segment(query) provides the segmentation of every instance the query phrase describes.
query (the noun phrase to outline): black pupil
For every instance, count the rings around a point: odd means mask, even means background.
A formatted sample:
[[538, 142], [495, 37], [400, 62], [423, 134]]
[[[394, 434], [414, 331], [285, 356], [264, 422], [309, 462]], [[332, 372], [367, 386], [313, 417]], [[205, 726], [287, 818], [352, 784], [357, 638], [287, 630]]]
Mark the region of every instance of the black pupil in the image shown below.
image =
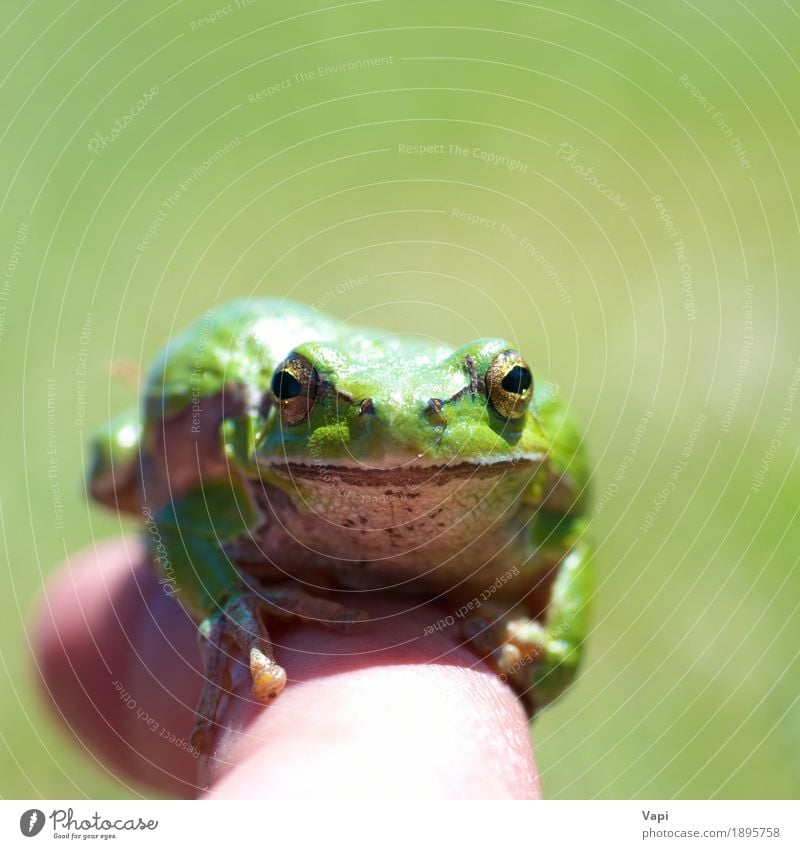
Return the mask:
[[278, 399], [283, 400], [294, 398], [301, 394], [302, 390], [302, 385], [289, 371], [282, 370], [275, 373], [272, 380], [272, 390], [274, 394]]
[[502, 388], [509, 393], [522, 394], [530, 388], [532, 381], [532, 377], [531, 372], [527, 368], [517, 365], [512, 368], [504, 377], [501, 383]]

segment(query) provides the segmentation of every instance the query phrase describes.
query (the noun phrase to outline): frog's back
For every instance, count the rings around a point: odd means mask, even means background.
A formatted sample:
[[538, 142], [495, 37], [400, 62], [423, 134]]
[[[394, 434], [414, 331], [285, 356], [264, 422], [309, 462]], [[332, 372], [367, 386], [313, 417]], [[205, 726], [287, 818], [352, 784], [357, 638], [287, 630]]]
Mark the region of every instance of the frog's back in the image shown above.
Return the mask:
[[325, 341], [334, 339], [339, 331], [336, 323], [313, 308], [290, 301], [268, 298], [236, 299], [210, 310], [169, 341], [156, 358], [148, 375], [145, 392], [147, 417], [167, 415], [189, 407], [196, 399], [214, 395], [230, 384], [248, 385], [261, 393], [267, 389], [275, 366], [295, 345], [308, 340]]

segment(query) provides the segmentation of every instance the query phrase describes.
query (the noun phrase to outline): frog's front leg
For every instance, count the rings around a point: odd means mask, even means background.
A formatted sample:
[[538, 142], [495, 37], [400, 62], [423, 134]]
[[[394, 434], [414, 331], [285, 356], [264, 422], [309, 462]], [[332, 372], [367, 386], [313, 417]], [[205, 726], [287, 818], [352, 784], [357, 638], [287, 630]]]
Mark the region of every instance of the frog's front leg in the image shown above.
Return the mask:
[[239, 651], [248, 662], [252, 681], [252, 696], [264, 704], [282, 691], [287, 681], [286, 671], [276, 662], [266, 623], [269, 618], [300, 619], [340, 630], [354, 630], [367, 619], [366, 612], [347, 608], [332, 600], [312, 596], [293, 583], [271, 586], [249, 585], [226, 554], [223, 544], [251, 530], [260, 520], [246, 487], [232, 477], [200, 485], [156, 513], [149, 528], [154, 558], [172, 587], [172, 591], [200, 622], [199, 628], [206, 678], [197, 710], [197, 721], [192, 738], [193, 746], [202, 754], [209, 754], [214, 745], [222, 695], [230, 686], [229, 664]]
[[285, 670], [276, 663], [269, 634], [261, 616], [257, 599], [253, 594], [236, 595], [218, 612], [200, 622], [199, 630], [205, 677], [205, 681], [196, 712], [195, 726], [191, 739], [192, 746], [199, 752], [208, 754], [213, 744], [221, 699], [230, 686], [231, 678], [229, 666], [230, 650], [238, 648], [249, 660], [253, 697], [263, 702], [275, 697], [284, 689], [287, 678]]
[[287, 583], [282, 585], [249, 589], [242, 587], [219, 610], [202, 621], [199, 627], [206, 679], [197, 709], [197, 718], [191, 744], [199, 752], [207, 754], [212, 750], [218, 724], [221, 699], [230, 686], [230, 649], [238, 650], [248, 661], [252, 684], [251, 694], [255, 700], [265, 704], [282, 692], [287, 682], [287, 672], [276, 662], [266, 623], [267, 618], [297, 619], [318, 624], [332, 629], [351, 632], [362, 628], [368, 616], [365, 611], [346, 607], [336, 602], [308, 594], [295, 584]]
[[568, 546], [557, 567], [547, 607], [541, 620], [520, 614], [519, 609], [508, 611], [496, 606], [485, 605], [464, 622], [464, 632], [478, 653], [492, 664], [502, 679], [509, 682], [525, 700], [532, 714], [540, 707], [552, 701], [569, 685], [577, 672], [585, 637], [591, 584], [590, 567], [591, 547], [583, 535], [584, 521], [564, 518], [560, 521], [568, 530], [557, 532], [558, 540], [568, 541]]

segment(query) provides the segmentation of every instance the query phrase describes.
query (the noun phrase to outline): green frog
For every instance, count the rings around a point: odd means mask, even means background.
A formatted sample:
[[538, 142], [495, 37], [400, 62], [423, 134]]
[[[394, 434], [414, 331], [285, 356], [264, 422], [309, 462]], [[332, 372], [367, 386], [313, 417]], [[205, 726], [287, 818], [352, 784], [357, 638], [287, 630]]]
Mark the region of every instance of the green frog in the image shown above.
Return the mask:
[[140, 407], [112, 420], [93, 440], [89, 493], [104, 505], [145, 519], [151, 554], [165, 590], [175, 595], [198, 623], [206, 680], [197, 710], [193, 744], [199, 752], [211, 752], [219, 726], [221, 697], [230, 684], [229, 658], [236, 655], [249, 665], [254, 699], [266, 703], [284, 690], [288, 674], [276, 660], [269, 634], [270, 620], [291, 619], [346, 631], [368, 627], [367, 613], [343, 603], [333, 590], [386, 591], [439, 602], [446, 614], [424, 631], [453, 627], [521, 695], [531, 712], [554, 699], [574, 678], [584, 642], [591, 581], [586, 512], [589, 471], [581, 438], [552, 383], [537, 378], [518, 350], [500, 338], [481, 338], [456, 348], [340, 323], [304, 305], [276, 299], [241, 299], [213, 309], [167, 344], [148, 374]]

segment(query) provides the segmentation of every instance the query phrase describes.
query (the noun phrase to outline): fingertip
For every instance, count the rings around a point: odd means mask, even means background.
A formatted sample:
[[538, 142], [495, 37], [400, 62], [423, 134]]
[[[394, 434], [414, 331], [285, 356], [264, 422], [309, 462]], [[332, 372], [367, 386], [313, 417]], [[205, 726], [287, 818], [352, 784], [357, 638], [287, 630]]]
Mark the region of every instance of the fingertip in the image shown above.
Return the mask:
[[[463, 645], [456, 628], [422, 637], [428, 623], [439, 618], [442, 611], [395, 598], [374, 598], [366, 605], [372, 618], [363, 632], [344, 634], [304, 624], [272, 628], [277, 660], [290, 675], [287, 689], [266, 707], [253, 702], [248, 664], [233, 664], [233, 694], [224, 697], [223, 732], [210, 766], [211, 798], [539, 798], [540, 789], [524, 710], [512, 692]], [[45, 692], [76, 739], [119, 774], [173, 796], [193, 795], [198, 789], [198, 762], [189, 744], [196, 701], [203, 678], [196, 643], [196, 626], [174, 598], [168, 597], [143, 559], [139, 543], [103, 543], [73, 559], [50, 580], [33, 616], [34, 654]]]
[[177, 603], [161, 592], [155, 575], [144, 561], [144, 549], [137, 539], [100, 543], [71, 558], [51, 575], [31, 618], [33, 658], [44, 697], [72, 738], [100, 764], [109, 766], [120, 780], [149, 785], [168, 795], [195, 795], [196, 760], [178, 743], [184, 726], [190, 732], [200, 679], [194, 627]]
[[404, 611], [402, 602], [386, 600], [371, 605], [371, 613], [389, 617], [373, 619], [364, 635], [340, 635], [309, 627], [287, 629], [276, 657], [290, 672], [290, 685], [266, 710], [251, 704], [246, 676], [239, 676], [229, 699], [218, 749], [209, 764], [211, 784], [208, 798], [353, 798], [405, 798], [428, 799], [467, 798], [539, 798], [541, 794], [526, 714], [514, 693], [451, 634], [416, 639], [432, 616], [429, 608]]
[[115, 666], [117, 644], [108, 637], [107, 628], [100, 614], [106, 599], [115, 594], [116, 585], [126, 580], [122, 570], [115, 568], [100, 569], [101, 563], [112, 564], [120, 563], [125, 551], [120, 541], [100, 544], [71, 558], [50, 576], [34, 608], [31, 631], [33, 660], [45, 699], [75, 739], [105, 756], [109, 751], [112, 764], [118, 768], [124, 765], [119, 756], [116, 734], [112, 730], [117, 723], [118, 701], [110, 700], [99, 670]]

